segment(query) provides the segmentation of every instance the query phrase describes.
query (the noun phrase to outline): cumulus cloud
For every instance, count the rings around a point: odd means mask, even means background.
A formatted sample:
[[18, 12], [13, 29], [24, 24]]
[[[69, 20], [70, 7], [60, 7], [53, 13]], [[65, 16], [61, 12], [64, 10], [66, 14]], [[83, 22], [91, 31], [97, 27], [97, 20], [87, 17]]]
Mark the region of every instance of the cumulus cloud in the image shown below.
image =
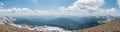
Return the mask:
[[0, 9], [0, 15], [7, 15], [8, 17], [8, 15], [12, 16], [17, 15], [17, 16], [24, 15], [29, 15], [34, 14], [32, 10], [27, 8], [12, 8], [8, 9]]
[[87, 10], [88, 11], [100, 9], [98, 8], [105, 4], [104, 0], [78, 0], [74, 3], [72, 3], [74, 4], [66, 9], [67, 10], [82, 10], [80, 11], [85, 10], [83, 11]]
[[79, 12], [81, 16], [82, 15], [88, 15], [86, 16], [91, 15], [109, 15], [115, 12], [116, 12], [118, 11], [114, 8], [107, 9], [99, 8], [101, 7], [105, 4], [106, 4], [104, 0], [78, 0], [74, 2], [73, 5], [66, 8], [64, 7], [59, 8], [64, 10], [67, 11]]
[[[70, 6], [66, 8], [67, 7], [62, 7], [58, 8], [61, 9], [56, 11], [57, 10], [44, 10], [46, 11], [40, 10], [32, 10], [28, 8], [14, 8], [4, 9], [0, 9], [0, 15], [13, 16], [28, 16], [33, 15], [31, 16], [36, 15], [34, 16], [39, 15], [53, 15], [66, 16], [93, 16], [106, 15], [116, 15], [120, 12], [117, 12], [117, 9], [113, 8], [109, 9], [105, 9], [99, 8], [105, 4], [104, 0], [78, 0], [74, 2], [73, 5]], [[4, 5], [5, 4], [0, 4], [0, 5]]]
[[32, 10], [28, 8], [11, 8], [9, 9], [0, 9], [0, 15], [11, 16], [32, 16], [30, 15], [34, 16], [35, 14], [35, 16], [40, 15], [54, 15], [65, 16], [63, 15], [67, 16], [70, 15], [73, 16], [71, 15], [76, 16], [80, 14], [77, 13], [65, 11], [58, 11], [46, 10], [42, 11], [44, 10], [40, 11], [42, 10]]

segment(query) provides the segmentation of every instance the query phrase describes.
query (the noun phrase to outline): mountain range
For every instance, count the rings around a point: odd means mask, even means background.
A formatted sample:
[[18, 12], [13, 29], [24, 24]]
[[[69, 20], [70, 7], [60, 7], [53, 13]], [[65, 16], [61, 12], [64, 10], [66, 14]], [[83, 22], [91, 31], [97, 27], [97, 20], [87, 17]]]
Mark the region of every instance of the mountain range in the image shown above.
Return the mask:
[[[42, 28], [43, 31], [45, 27], [46, 30], [46, 28], [49, 29], [50, 27], [48, 26], [55, 27], [55, 29], [56, 29], [60, 30], [56, 27], [59, 27], [61, 30], [63, 27], [63, 31], [70, 30], [69, 32], [72, 32], [70, 31], [75, 30], [75, 32], [77, 31], [78, 32], [82, 30], [83, 32], [86, 31], [84, 32], [89, 31], [87, 32], [91, 31], [93, 29], [90, 27], [96, 27], [100, 25], [108, 24], [110, 22], [112, 22], [110, 21], [114, 22], [118, 22], [119, 23], [119, 21], [117, 20], [115, 19], [119, 19], [120, 17], [118, 16], [119, 17], [116, 16], [111, 16], [109, 15], [105, 16], [94, 16], [80, 17], [54, 17], [56, 18], [52, 17], [51, 18], [47, 17], [12, 17], [14, 18], [10, 17], [0, 17], [0, 24], [2, 24], [0, 28], [4, 26], [7, 27], [5, 30], [7, 29], [8, 31], [9, 29], [8, 30], [9, 27], [9, 26], [12, 27], [18, 27], [14, 29], [18, 29], [18, 30], [22, 28], [25, 29], [32, 30], [30, 29], [35, 30], [40, 30], [37, 28]], [[95, 30], [95, 31], [99, 31], [100, 30], [96, 30], [98, 28], [95, 28]], [[113, 24], [109, 24], [108, 27], [110, 25], [115, 25]], [[1, 30], [3, 29], [3, 30], [5, 29], [3, 27]], [[47, 24], [48, 27], [46, 27]], [[103, 29], [102, 27], [101, 31]], [[107, 29], [106, 27], [105, 31]], [[117, 21], [113, 21], [114, 20], [115, 20]], [[115, 24], [118, 25], [119, 25], [119, 24]], [[113, 27], [115, 26], [111, 26]], [[90, 30], [88, 29], [90, 28]], [[34, 28], [36, 29], [33, 29]], [[50, 30], [51, 32], [51, 29]]]
[[46, 25], [50, 26], [54, 26], [63, 28], [67, 30], [76, 30], [80, 29], [87, 28], [99, 25], [102, 23], [108, 22], [115, 19], [119, 18], [120, 17], [115, 17], [109, 15], [105, 16], [83, 16], [85, 17], [81, 16], [77, 17], [76, 16], [66, 17], [60, 17], [54, 16], [56, 17], [46, 16], [36, 16], [22, 17], [13, 17], [17, 19], [14, 23], [17, 24], [26, 24], [34, 26], [38, 25], [36, 26], [42, 26]]

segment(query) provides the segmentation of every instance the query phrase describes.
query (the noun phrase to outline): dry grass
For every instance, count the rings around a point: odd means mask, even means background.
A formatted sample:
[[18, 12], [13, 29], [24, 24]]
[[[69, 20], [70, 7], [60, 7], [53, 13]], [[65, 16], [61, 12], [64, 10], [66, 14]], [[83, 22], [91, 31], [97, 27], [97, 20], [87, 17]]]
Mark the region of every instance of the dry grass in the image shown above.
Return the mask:
[[109, 23], [104, 24], [96, 26], [97, 27], [87, 28], [89, 29], [77, 30], [73, 32], [120, 32], [120, 20], [115, 20]]
[[16, 27], [8, 25], [2, 24], [0, 24], [0, 32], [39, 32], [37, 31], [29, 30]]

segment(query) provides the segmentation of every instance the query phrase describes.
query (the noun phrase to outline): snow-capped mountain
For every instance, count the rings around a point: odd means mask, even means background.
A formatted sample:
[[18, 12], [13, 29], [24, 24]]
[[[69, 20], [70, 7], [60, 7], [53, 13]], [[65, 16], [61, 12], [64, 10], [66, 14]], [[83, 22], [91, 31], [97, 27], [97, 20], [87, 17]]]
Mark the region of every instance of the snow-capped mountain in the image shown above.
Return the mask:
[[17, 19], [15, 19], [11, 17], [4, 16], [0, 16], [0, 24], [8, 24], [12, 23]]
[[25, 24], [16, 24], [14, 23], [16, 19], [15, 19], [12, 17], [1, 16], [0, 19], [0, 24], [12, 25], [13, 26], [20, 28], [28, 29], [29, 30], [35, 30], [45, 32], [71, 32], [73, 31], [69, 31], [62, 28], [50, 26], [45, 26], [47, 25], [43, 26], [33, 26]]
[[[15, 17], [17, 20], [13, 23], [18, 24], [26, 24], [34, 26], [38, 25], [36, 26], [45, 26], [43, 25], [54, 26], [59, 27], [69, 30], [74, 30], [86, 28], [91, 27], [98, 25], [102, 23], [106, 23], [115, 19], [119, 18], [119, 17], [108, 15], [104, 16], [74, 16], [64, 17], [60, 17], [54, 16], [56, 17], [51, 16], [53, 17], [49, 16], [35, 16], [21, 17]], [[45, 20], [48, 19], [50, 20]]]
[[[106, 16], [87, 16], [87, 17], [57, 17], [57, 18], [54, 18], [54, 17], [51, 19], [49, 17], [45, 17], [45, 18], [44, 17], [36, 17], [34, 18], [34, 17], [18, 17], [18, 18], [17, 17], [6, 17], [6, 16], [2, 16], [0, 17], [0, 22], [1, 24], [8, 24], [13, 26], [19, 27], [19, 28], [25, 28], [25, 29], [29, 29], [29, 30], [45, 31], [45, 32], [47, 31], [47, 32], [49, 31], [49, 32], [56, 32], [57, 31], [58, 32], [58, 31], [61, 32], [62, 31], [63, 32], [63, 31], [66, 31], [66, 32], [72, 32], [70, 30], [77, 30], [77, 29], [89, 28], [89, 27], [92, 27], [103, 23], [107, 23], [113, 20], [115, 20], [115, 19], [119, 19], [120, 17], [112, 16], [111, 15], [106, 15]], [[49, 20], [46, 20], [46, 18], [48, 19], [49, 18]], [[43, 18], [44, 18], [44, 19]]]

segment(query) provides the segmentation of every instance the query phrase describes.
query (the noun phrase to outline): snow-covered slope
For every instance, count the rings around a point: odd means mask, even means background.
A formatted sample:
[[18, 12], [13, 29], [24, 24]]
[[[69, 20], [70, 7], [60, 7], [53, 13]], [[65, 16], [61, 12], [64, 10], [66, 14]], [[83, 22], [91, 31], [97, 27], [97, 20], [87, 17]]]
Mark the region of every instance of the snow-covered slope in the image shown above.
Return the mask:
[[30, 30], [34, 30], [46, 32], [71, 32], [73, 31], [63, 30], [65, 29], [58, 27], [48, 26], [44, 25], [46, 26], [41, 26], [33, 28]]
[[0, 16], [0, 24], [9, 24], [13, 23], [16, 19], [15, 19], [11, 17], [4, 16]]
[[13, 26], [20, 28], [24, 28], [30, 30], [34, 30], [46, 32], [73, 32], [71, 31], [65, 30], [62, 28], [50, 26], [45, 26], [47, 25], [43, 26], [32, 26], [25, 24], [15, 24], [14, 21], [17, 20], [12, 17], [0, 16], [0, 24], [12, 25]]
[[[40, 26], [34, 25], [34, 26], [27, 24], [17, 24], [13, 23], [15, 22], [20, 19], [14, 19], [13, 17], [1, 16], [0, 17], [0, 24], [5, 24], [15, 26], [20, 28], [24, 28], [30, 30], [34, 30], [46, 32], [71, 32], [73, 31], [65, 30], [65, 28], [63, 30], [63, 27], [65, 27], [69, 28], [67, 27], [74, 28], [75, 28], [79, 25], [80, 25], [80, 21], [84, 20], [87, 20], [86, 22], [84, 21], [82, 22], [84, 23], [85, 22], [85, 24], [83, 24], [81, 24], [86, 26], [84, 26], [83, 27], [89, 26], [91, 24], [92, 25], [94, 26], [90, 26], [91, 27], [96, 26], [94, 25], [93, 24], [98, 22], [97, 26], [98, 24], [107, 23], [113, 20], [120, 18], [120, 17], [117, 17], [108, 15], [106, 16], [92, 16], [79, 18], [77, 17], [75, 20], [78, 19], [76, 20], [80, 20], [75, 22], [74, 20], [74, 17], [72, 18], [71, 19], [66, 17], [67, 18], [57, 18], [50, 21], [50, 20], [46, 23], [48, 23], [52, 24], [50, 23], [54, 24], [53, 26], [48, 25], [50, 26], [45, 25], [44, 27], [44, 25]], [[22, 21], [20, 22], [23, 22], [28, 23], [29, 21], [28, 22]], [[33, 22], [37, 23], [34, 21], [32, 22], [31, 23], [35, 24]], [[62, 26], [63, 24], [63, 26], [61, 29], [60, 24]], [[55, 26], [54, 25], [58, 25], [60, 26]], [[39, 22], [38, 22], [38, 23], [42, 24]], [[81, 26], [78, 27], [82, 27], [83, 26]], [[77, 25], [75, 24], [79, 24]], [[78, 29], [80, 28], [76, 28]], [[23, 17], [23, 19], [24, 19], [24, 18]], [[30, 20], [30, 19], [29, 18], [29, 20]], [[94, 20], [96, 21], [93, 21]], [[77, 22], [78, 23], [76, 23], [76, 22]], [[71, 25], [70, 26], [70, 24], [71, 24]], [[73, 26], [73, 24], [74, 24], [74, 25]]]

